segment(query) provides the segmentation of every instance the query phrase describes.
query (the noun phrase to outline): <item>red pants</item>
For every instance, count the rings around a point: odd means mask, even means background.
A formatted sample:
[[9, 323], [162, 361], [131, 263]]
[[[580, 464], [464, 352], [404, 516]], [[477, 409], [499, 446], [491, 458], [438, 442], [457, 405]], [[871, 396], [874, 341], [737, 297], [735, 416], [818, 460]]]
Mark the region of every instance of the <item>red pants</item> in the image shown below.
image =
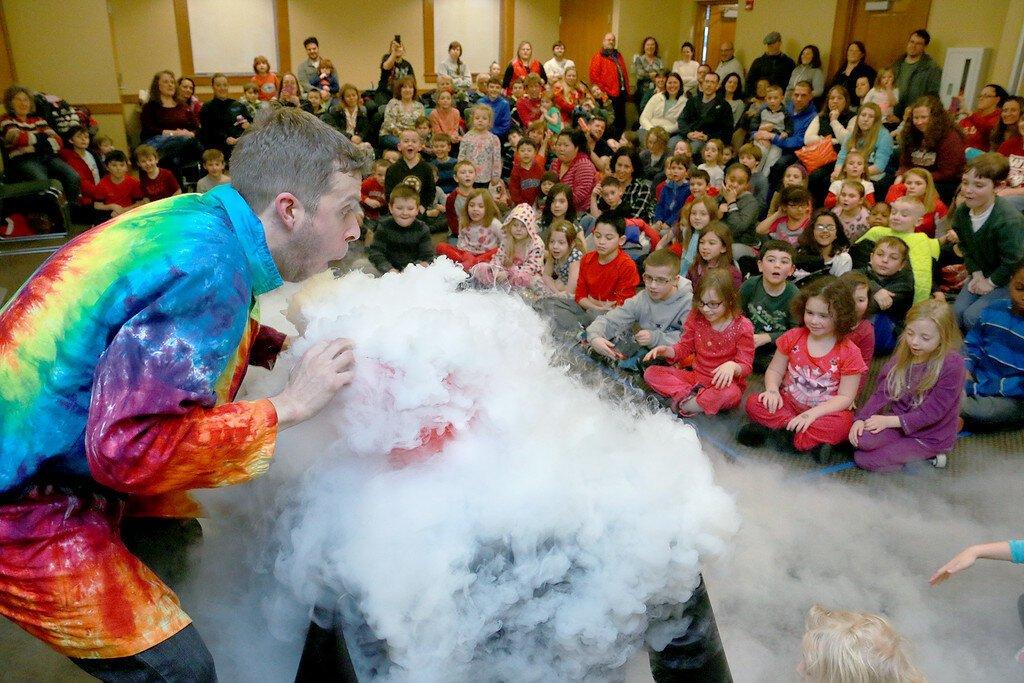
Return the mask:
[[449, 244], [442, 242], [435, 247], [435, 252], [440, 256], [445, 256], [455, 262], [460, 264], [467, 272], [474, 266], [482, 262], [490, 261], [497, 251], [497, 247], [481, 254], [477, 254], [464, 250], [459, 249]]
[[[850, 409], [818, 417], [806, 430], [794, 434], [793, 441], [795, 447], [801, 451], [807, 451], [821, 444], [835, 445], [847, 440], [853, 421], [853, 413]], [[759, 402], [759, 394], [755, 393], [749, 396], [746, 403], [746, 413], [755, 422], [773, 429], [785, 429], [787, 424], [796, 416], [806, 411], [808, 407], [797, 402], [788, 393], [782, 392], [783, 405], [773, 414]]]
[[713, 415], [722, 410], [732, 409], [739, 405], [745, 386], [743, 382], [735, 379], [731, 385], [721, 389], [714, 387], [711, 376], [696, 371], [664, 366], [651, 366], [644, 372], [644, 379], [653, 390], [662, 395], [669, 397], [675, 402], [685, 399], [697, 384], [704, 385], [696, 394], [696, 402], [706, 414]]

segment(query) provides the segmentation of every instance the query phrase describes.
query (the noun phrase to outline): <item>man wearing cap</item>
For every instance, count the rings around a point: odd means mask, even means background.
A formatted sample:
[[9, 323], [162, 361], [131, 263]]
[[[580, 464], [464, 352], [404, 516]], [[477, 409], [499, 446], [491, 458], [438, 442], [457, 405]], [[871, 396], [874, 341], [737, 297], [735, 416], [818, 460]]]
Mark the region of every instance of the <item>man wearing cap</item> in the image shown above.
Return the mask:
[[766, 35], [763, 41], [765, 48], [765, 53], [756, 58], [751, 65], [747, 78], [747, 97], [754, 97], [756, 93], [756, 82], [761, 79], [767, 79], [770, 84], [786, 89], [791, 75], [796, 66], [794, 60], [781, 51], [781, 36], [779, 32], [773, 31]]

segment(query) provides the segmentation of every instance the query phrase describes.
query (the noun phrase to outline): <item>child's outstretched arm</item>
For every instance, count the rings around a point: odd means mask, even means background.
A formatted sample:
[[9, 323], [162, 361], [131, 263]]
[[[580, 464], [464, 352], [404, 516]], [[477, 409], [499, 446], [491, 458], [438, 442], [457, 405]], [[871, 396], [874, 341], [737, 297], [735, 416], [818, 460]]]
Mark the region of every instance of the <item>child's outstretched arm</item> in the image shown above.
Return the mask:
[[848, 409], [853, 405], [860, 382], [860, 374], [853, 375], [843, 375], [840, 380], [838, 391], [836, 395], [794, 417], [787, 426], [788, 431], [803, 432], [819, 417]]
[[988, 559], [1008, 561], [1016, 563], [1024, 562], [1024, 541], [1020, 540], [1004, 541], [970, 546], [959, 553], [934, 573], [929, 581], [931, 585], [935, 586], [950, 578], [955, 574], [972, 566], [977, 559]]

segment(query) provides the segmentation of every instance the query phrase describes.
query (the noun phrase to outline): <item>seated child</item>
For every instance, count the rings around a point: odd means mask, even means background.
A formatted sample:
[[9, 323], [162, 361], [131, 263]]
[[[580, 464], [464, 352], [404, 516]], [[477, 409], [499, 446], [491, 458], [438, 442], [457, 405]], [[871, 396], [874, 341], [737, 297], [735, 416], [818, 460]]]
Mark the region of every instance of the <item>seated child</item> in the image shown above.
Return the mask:
[[758, 235], [766, 235], [770, 239], [785, 241], [796, 247], [799, 240], [810, 220], [811, 206], [811, 195], [806, 188], [796, 185], [791, 185], [783, 188], [780, 194], [779, 209], [769, 215], [756, 226], [755, 230]]
[[620, 217], [624, 220], [632, 216], [633, 212], [628, 202], [624, 200], [625, 185], [617, 176], [607, 174], [595, 187], [591, 197], [591, 205], [590, 214], [594, 219], [603, 214]]
[[1024, 264], [1018, 264], [1008, 285], [1009, 299], [997, 300], [983, 310], [978, 321], [966, 334], [967, 380], [961, 409], [966, 428], [975, 431], [1006, 429], [1019, 429], [1024, 419]]
[[720, 194], [718, 188], [712, 186], [709, 174], [703, 169], [696, 168], [690, 170], [689, 175], [690, 195], [685, 201], [686, 204], [706, 195], [712, 197], [716, 197]]
[[437, 185], [443, 190], [446, 195], [454, 191], [457, 184], [455, 178], [455, 167], [457, 160], [450, 156], [452, 145], [450, 137], [444, 133], [434, 133], [431, 140], [433, 156], [430, 162], [438, 172]]
[[772, 239], [763, 246], [757, 264], [760, 274], [744, 281], [739, 291], [741, 312], [753, 324], [755, 353], [752, 367], [759, 373], [765, 372], [776, 351], [775, 341], [785, 332], [793, 327], [790, 312], [790, 306], [799, 289], [787, 280], [794, 272], [794, 248], [787, 242]]
[[849, 440], [855, 448], [854, 460], [861, 469], [884, 472], [898, 471], [905, 463], [933, 459], [950, 451], [955, 446], [965, 374], [964, 358], [958, 353], [961, 338], [952, 309], [946, 302], [928, 299], [914, 305], [907, 314], [904, 331], [893, 355], [882, 367], [873, 394], [858, 412], [849, 434]]
[[870, 227], [879, 226], [888, 226], [891, 213], [891, 207], [889, 203], [884, 201], [877, 201], [870, 209], [868, 219], [868, 223]]
[[765, 210], [768, 204], [768, 196], [769, 190], [767, 177], [763, 174], [756, 172], [763, 157], [763, 152], [758, 146], [752, 143], [746, 143], [740, 147], [737, 155], [738, 161], [751, 171], [750, 188], [752, 193], [759, 204], [759, 217]]
[[706, 194], [695, 201], [686, 203], [679, 214], [679, 219], [675, 226], [663, 236], [657, 248], [667, 248], [677, 255], [681, 257], [681, 274], [688, 273], [697, 260], [697, 252], [700, 236], [713, 220], [717, 220], [719, 215], [719, 207], [715, 198]]
[[859, 349], [866, 366], [870, 367], [874, 357], [874, 349], [875, 345], [874, 328], [871, 322], [866, 316], [870, 299], [870, 283], [866, 276], [861, 271], [850, 271], [840, 276], [840, 280], [849, 286], [852, 292], [858, 321], [848, 337]]
[[710, 185], [719, 190], [724, 189], [724, 168], [722, 159], [723, 155], [724, 144], [721, 140], [715, 139], [711, 139], [706, 142], [700, 152], [703, 163], [699, 164], [698, 168], [708, 173], [710, 180]]
[[848, 241], [852, 243], [859, 239], [869, 228], [869, 208], [865, 202], [865, 193], [864, 188], [860, 181], [850, 180], [843, 180], [841, 184], [837, 202], [834, 212], [841, 224]]
[[386, 172], [390, 164], [386, 159], [381, 158], [374, 161], [371, 174], [361, 183], [360, 204], [364, 213], [363, 231], [373, 230], [382, 213], [382, 209], [387, 202], [384, 186]]
[[913, 304], [914, 286], [913, 273], [908, 266], [908, 246], [898, 237], [888, 236], [879, 239], [871, 253], [868, 267], [862, 271], [869, 280], [871, 299], [869, 309], [875, 332], [875, 354], [886, 355], [892, 351], [898, 339], [906, 313]]
[[158, 166], [159, 157], [156, 149], [148, 145], [141, 145], [135, 149], [136, 162], [140, 170], [139, 179], [142, 192], [148, 201], [155, 201], [176, 195], [181, 194], [181, 188], [175, 176], [168, 170]]
[[421, 150], [425, 150], [424, 156], [429, 158], [433, 156], [432, 137], [431, 139], [432, 129], [430, 121], [426, 116], [419, 116], [414, 123], [414, 127], [420, 139]]
[[466, 159], [456, 162], [455, 169], [455, 178], [457, 184], [455, 190], [447, 195], [445, 207], [445, 212], [449, 230], [450, 238], [457, 238], [459, 233], [459, 224], [463, 208], [470, 193], [474, 188], [476, 173], [474, 164]]
[[924, 207], [924, 214], [921, 222], [915, 230], [924, 233], [931, 238], [935, 236], [937, 223], [948, 214], [948, 208], [939, 196], [930, 171], [920, 168], [911, 168], [904, 173], [903, 182], [892, 185], [888, 191], [885, 198], [890, 204], [900, 197], [907, 197], [918, 200]]
[[435, 198], [436, 185], [434, 181], [433, 167], [420, 153], [422, 146], [420, 137], [415, 129], [404, 129], [398, 132], [398, 148], [399, 156], [388, 168], [385, 174], [385, 192], [390, 198], [390, 193], [400, 185], [406, 184], [419, 190], [419, 204], [424, 207], [431, 206]]
[[580, 236], [575, 226], [569, 221], [563, 218], [555, 218], [549, 222], [547, 244], [543, 276], [547, 295], [570, 298], [574, 295], [578, 279], [580, 264], [584, 250]]
[[815, 277], [827, 274], [839, 277], [852, 269], [853, 265], [852, 256], [848, 253], [849, 245], [840, 222], [834, 213], [826, 209], [819, 209], [813, 216], [799, 240], [795, 258], [796, 271], [795, 278], [796, 283], [801, 286]]
[[198, 193], [204, 193], [218, 185], [230, 183], [230, 177], [224, 172], [225, 166], [225, 158], [223, 152], [217, 149], [208, 149], [203, 152], [202, 158], [203, 166], [207, 174], [198, 180], [196, 188]]
[[892, 201], [889, 227], [872, 227], [858, 240], [855, 252], [856, 262], [863, 263], [863, 253], [868, 252], [869, 246], [883, 236], [895, 236], [907, 243], [909, 263], [913, 274], [915, 288], [913, 302], [917, 303], [931, 296], [933, 267], [940, 255], [940, 246], [955, 238], [955, 233], [947, 232], [938, 240], [916, 230], [920, 225], [926, 208], [918, 201], [909, 197], [903, 197]]
[[428, 264], [434, 257], [429, 228], [418, 216], [420, 211], [419, 194], [415, 188], [403, 183], [392, 190], [389, 201], [390, 215], [382, 218], [375, 227], [373, 243], [367, 248], [367, 256], [373, 266], [382, 274], [389, 272], [400, 272], [412, 263]]
[[[542, 211], [547, 204], [549, 195], [555, 185], [559, 184], [559, 179], [556, 173], [547, 171], [541, 175], [538, 189], [538, 193], [534, 203], [535, 210]], [[542, 221], [541, 226], [542, 229], [546, 228], [551, 223]], [[573, 205], [573, 213], [575, 214], [575, 205]], [[574, 215], [572, 221], [576, 220]]]
[[777, 351], [765, 374], [765, 390], [748, 398], [745, 410], [752, 421], [740, 428], [737, 439], [742, 445], [761, 447], [772, 430], [787, 430], [793, 433], [792, 444], [799, 452], [815, 451], [812, 455], [819, 462], [831, 460], [831, 447], [846, 441], [853, 422], [852, 407], [862, 375], [867, 369], [860, 352], [847, 337], [857, 323], [852, 293], [846, 284], [831, 276], [817, 279], [799, 292], [793, 300], [792, 315], [803, 324], [786, 332], [776, 340]]
[[790, 164], [785, 170], [781, 182], [781, 188], [774, 191], [768, 209], [769, 214], [775, 213], [779, 211], [781, 196], [781, 191], [787, 187], [798, 186], [808, 190], [808, 173], [805, 167], [799, 163]]
[[663, 126], [654, 126], [648, 132], [643, 144], [644, 148], [640, 153], [641, 167], [641, 175], [656, 186], [666, 179], [666, 165], [669, 158], [667, 147], [669, 139], [669, 135]]
[[830, 209], [836, 207], [842, 186], [845, 181], [853, 181], [861, 184], [864, 191], [864, 202], [869, 207], [875, 204], [874, 185], [867, 177], [867, 165], [865, 156], [860, 151], [850, 150], [847, 154], [841, 167], [837, 167], [832, 175], [833, 181], [830, 185], [823, 206]]
[[659, 195], [653, 215], [652, 227], [663, 235], [670, 231], [673, 227], [678, 225], [680, 212], [690, 194], [690, 186], [687, 180], [687, 163], [684, 156], [671, 156], [666, 163], [666, 181], [663, 185]]
[[509, 192], [512, 203], [516, 205], [523, 203], [534, 205], [538, 194], [541, 176], [545, 174], [543, 163], [537, 160], [537, 148], [532, 140], [525, 138], [519, 142], [517, 149], [517, 160], [511, 172], [508, 185]]
[[552, 95], [550, 91], [544, 90], [540, 96], [542, 117], [547, 129], [551, 134], [556, 136], [561, 133], [563, 126], [561, 111], [558, 106], [554, 104]]
[[688, 272], [687, 277], [693, 285], [696, 291], [699, 287], [699, 283], [706, 273], [711, 270], [719, 268], [726, 269], [732, 276], [737, 291], [742, 283], [742, 275], [732, 259], [732, 236], [727, 226], [719, 221], [714, 221], [706, 227], [699, 237], [695, 262]]
[[[573, 202], [572, 188], [567, 185], [555, 182], [548, 190], [539, 221], [539, 226], [542, 232], [546, 234], [555, 220], [565, 220], [577, 227], [577, 218], [575, 206]], [[580, 243], [583, 244], [582, 234], [580, 234]], [[586, 251], [585, 247], [580, 251]]]
[[819, 605], [813, 605], [807, 615], [801, 660], [796, 670], [802, 681], [809, 683], [861, 683], [874, 682], [925, 683], [926, 679], [912, 664], [907, 653], [907, 644], [884, 617], [863, 612], [827, 610]]
[[261, 103], [259, 95], [259, 90], [255, 83], [250, 83], [243, 84], [243, 94], [239, 101], [244, 108], [244, 112], [249, 120], [254, 120], [259, 112], [261, 107]]
[[770, 170], [782, 156], [782, 149], [773, 143], [773, 139], [783, 140], [793, 134], [794, 128], [793, 120], [786, 107], [783, 100], [784, 92], [782, 88], [776, 85], [770, 85], [766, 90], [765, 104], [756, 115], [751, 117], [750, 133], [753, 144], [761, 149], [763, 157], [758, 173], [768, 176]]
[[643, 278], [644, 289], [617, 307], [600, 316], [587, 327], [586, 336], [589, 347], [602, 356], [617, 361], [633, 360], [628, 369], [637, 369], [635, 356], [659, 345], [669, 349], [679, 342], [684, 321], [691, 310], [693, 294], [689, 281], [679, 276], [679, 258], [668, 250], [655, 250], [646, 260]]
[[80, 126], [76, 126], [69, 131], [67, 139], [71, 144], [62, 148], [59, 153], [59, 157], [75, 170], [81, 180], [81, 193], [78, 200], [78, 207], [72, 207], [72, 211], [77, 214], [80, 209], [83, 221], [91, 224], [95, 190], [103, 175], [103, 167], [98, 157], [89, 149], [91, 141], [90, 134], [87, 128]]
[[720, 199], [720, 209], [723, 221], [729, 228], [733, 236], [733, 256], [736, 260], [744, 256], [755, 256], [753, 246], [759, 243], [756, 227], [758, 222], [759, 205], [749, 188], [750, 170], [742, 164], [737, 162], [729, 166], [726, 174], [725, 183]]
[[541, 289], [544, 258], [544, 244], [536, 232], [537, 215], [529, 204], [519, 204], [512, 209], [505, 221], [502, 238], [498, 250], [489, 261], [479, 263], [469, 270], [475, 280], [485, 285], [502, 285], [517, 288], [531, 288], [537, 291]]
[[982, 311], [991, 301], [1007, 297], [1007, 284], [1024, 256], [1024, 216], [1002, 197], [996, 195], [996, 187], [1005, 182], [1009, 172], [1008, 159], [997, 153], [984, 153], [968, 163], [962, 182], [963, 204], [955, 209], [951, 226], [958, 236], [969, 279], [958, 295], [954, 306], [961, 329], [968, 329], [977, 322]]
[[435, 182], [434, 196], [431, 204], [426, 207], [421, 218], [428, 226], [432, 233], [440, 233], [447, 232], [447, 224], [446, 209], [447, 197], [442, 188], [436, 185], [438, 177], [438, 171], [436, 167], [432, 165], [430, 169]]
[[682, 364], [693, 358], [691, 368], [656, 366], [647, 367], [643, 378], [654, 391], [671, 399], [673, 411], [685, 417], [701, 413], [712, 415], [739, 406], [750, 373], [754, 354], [753, 325], [741, 314], [737, 293], [730, 274], [721, 268], [708, 273], [696, 290], [696, 306], [686, 319], [684, 333], [675, 345], [657, 345], [644, 358], [645, 362], [664, 357]]
[[639, 278], [635, 262], [620, 249], [625, 240], [626, 224], [621, 217], [603, 215], [598, 217], [592, 235], [596, 249], [585, 254], [581, 259], [578, 279], [573, 302], [558, 298], [548, 298], [541, 301], [540, 311], [553, 318], [553, 327], [557, 333], [574, 335], [583, 331], [596, 317], [621, 305], [629, 298], [636, 294]]
[[460, 213], [460, 222], [457, 241], [455, 247], [443, 242], [434, 247], [438, 256], [445, 256], [458, 263], [468, 272], [477, 264], [490, 261], [497, 252], [503, 236], [502, 224], [498, 219], [498, 210], [488, 190], [478, 188], [470, 191]]
[[104, 212], [112, 218], [146, 202], [139, 182], [134, 178], [128, 175], [128, 165], [127, 158], [124, 152], [115, 149], [107, 154], [106, 161], [108, 173], [95, 188], [93, 197], [95, 211]]

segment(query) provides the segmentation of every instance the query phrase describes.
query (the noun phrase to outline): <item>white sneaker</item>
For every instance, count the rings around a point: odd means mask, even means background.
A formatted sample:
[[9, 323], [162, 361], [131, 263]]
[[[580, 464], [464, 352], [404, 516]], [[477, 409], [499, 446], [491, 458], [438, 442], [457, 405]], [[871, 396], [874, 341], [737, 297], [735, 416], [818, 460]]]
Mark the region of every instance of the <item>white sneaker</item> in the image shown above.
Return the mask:
[[946, 468], [948, 460], [948, 455], [940, 453], [934, 458], [930, 460], [932, 465], [937, 468]]

